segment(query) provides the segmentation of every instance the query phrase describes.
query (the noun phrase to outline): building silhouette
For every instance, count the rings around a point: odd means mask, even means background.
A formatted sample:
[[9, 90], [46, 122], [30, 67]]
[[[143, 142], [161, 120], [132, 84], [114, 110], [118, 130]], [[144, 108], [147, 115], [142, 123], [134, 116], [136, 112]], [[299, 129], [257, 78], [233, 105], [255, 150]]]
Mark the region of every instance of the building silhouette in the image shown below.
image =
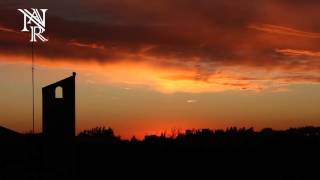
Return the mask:
[[73, 75], [67, 78], [42, 88], [43, 106], [43, 133], [45, 137], [50, 138], [55, 138], [72, 139], [75, 135], [75, 79], [76, 73], [73, 73]]
[[47, 179], [73, 179], [74, 173], [74, 165], [75, 159], [74, 155], [75, 153], [74, 149], [75, 129], [75, 79], [76, 73], [74, 72], [71, 76], [67, 78], [42, 88], [43, 112], [43, 133], [44, 137], [43, 150], [43, 159], [44, 167], [47, 173], [44, 178]]

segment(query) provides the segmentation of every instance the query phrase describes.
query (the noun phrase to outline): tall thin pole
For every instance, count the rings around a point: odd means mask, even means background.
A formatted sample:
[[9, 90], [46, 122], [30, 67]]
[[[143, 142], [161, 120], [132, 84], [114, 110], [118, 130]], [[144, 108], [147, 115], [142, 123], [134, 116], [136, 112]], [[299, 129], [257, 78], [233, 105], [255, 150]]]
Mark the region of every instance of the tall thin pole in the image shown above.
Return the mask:
[[35, 109], [34, 105], [35, 107], [34, 91], [34, 42], [31, 43], [32, 49], [32, 132], [34, 135], [35, 121]]

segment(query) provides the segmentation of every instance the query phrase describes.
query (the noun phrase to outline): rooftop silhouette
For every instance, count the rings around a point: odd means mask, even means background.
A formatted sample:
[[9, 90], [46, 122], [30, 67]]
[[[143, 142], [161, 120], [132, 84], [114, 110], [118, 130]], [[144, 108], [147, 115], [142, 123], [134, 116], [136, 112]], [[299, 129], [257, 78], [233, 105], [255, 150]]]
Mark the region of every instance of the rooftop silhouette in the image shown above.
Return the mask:
[[3, 137], [9, 137], [20, 136], [21, 134], [17, 132], [7, 128], [0, 126], [0, 138]]

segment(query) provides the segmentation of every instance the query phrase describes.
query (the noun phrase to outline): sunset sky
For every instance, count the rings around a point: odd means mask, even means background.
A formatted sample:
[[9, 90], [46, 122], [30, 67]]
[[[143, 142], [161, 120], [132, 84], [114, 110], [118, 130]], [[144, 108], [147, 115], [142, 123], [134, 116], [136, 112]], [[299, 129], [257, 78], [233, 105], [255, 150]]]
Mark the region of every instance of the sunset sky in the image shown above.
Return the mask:
[[267, 127], [278, 129], [311, 125], [320, 126], [320, 0], [175, 0], [70, 0], [62, 2], [38, 0], [9, 0], [0, 2], [0, 125], [21, 132], [31, 131], [32, 125], [31, 57], [30, 33], [21, 31], [23, 24], [23, 16], [16, 8], [47, 8], [47, 12], [45, 37], [50, 40], [45, 43], [39, 42], [35, 43], [36, 111], [36, 131], [41, 132], [41, 88], [56, 81], [72, 75], [73, 71], [77, 72], [76, 92], [77, 132], [98, 126], [112, 127], [119, 136], [129, 138], [134, 135], [140, 138], [147, 134], [158, 134], [165, 131], [170, 134], [172, 128], [183, 130], [187, 128], [225, 128], [230, 126], [262, 128]]

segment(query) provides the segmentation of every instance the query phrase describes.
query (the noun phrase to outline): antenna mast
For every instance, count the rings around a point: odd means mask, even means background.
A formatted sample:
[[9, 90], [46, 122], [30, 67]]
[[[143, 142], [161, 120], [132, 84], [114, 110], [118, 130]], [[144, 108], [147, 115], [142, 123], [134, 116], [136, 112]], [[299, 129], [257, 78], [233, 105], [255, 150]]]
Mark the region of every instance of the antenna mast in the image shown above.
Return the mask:
[[34, 91], [34, 42], [31, 43], [32, 51], [32, 134], [34, 134], [35, 122], [35, 109], [34, 105], [35, 107]]

